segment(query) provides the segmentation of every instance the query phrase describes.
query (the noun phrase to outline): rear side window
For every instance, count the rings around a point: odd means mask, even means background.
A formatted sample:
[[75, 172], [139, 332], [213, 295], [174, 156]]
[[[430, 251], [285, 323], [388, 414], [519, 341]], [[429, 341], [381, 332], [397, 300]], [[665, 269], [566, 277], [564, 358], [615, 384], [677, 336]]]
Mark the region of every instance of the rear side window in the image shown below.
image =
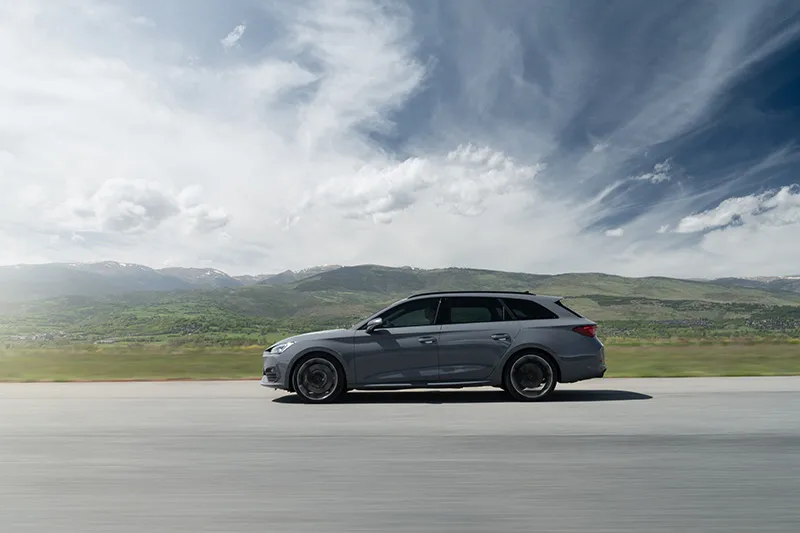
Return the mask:
[[502, 321], [505, 319], [503, 306], [499, 300], [495, 298], [477, 297], [453, 297], [445, 300], [444, 313], [442, 322], [446, 324], [460, 324], [493, 322]]
[[513, 318], [517, 320], [536, 320], [555, 319], [559, 317], [556, 314], [537, 303], [531, 300], [512, 298], [507, 298], [503, 300], [513, 314]]

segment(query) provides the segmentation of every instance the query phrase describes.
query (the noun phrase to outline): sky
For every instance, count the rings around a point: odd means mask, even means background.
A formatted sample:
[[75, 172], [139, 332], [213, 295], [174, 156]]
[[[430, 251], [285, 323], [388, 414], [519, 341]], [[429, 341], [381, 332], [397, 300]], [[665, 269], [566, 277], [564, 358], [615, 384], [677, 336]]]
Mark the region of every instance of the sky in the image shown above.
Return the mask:
[[32, 0], [0, 3], [0, 264], [115, 260], [152, 266], [214, 267], [234, 275], [275, 272], [324, 264], [376, 264], [430, 268], [457, 266], [544, 273], [601, 272], [633, 276], [717, 277], [799, 274], [800, 263], [800, 2], [779, 0], [676, 2], [533, 0], [328, 0], [324, 2], [267, 0]]

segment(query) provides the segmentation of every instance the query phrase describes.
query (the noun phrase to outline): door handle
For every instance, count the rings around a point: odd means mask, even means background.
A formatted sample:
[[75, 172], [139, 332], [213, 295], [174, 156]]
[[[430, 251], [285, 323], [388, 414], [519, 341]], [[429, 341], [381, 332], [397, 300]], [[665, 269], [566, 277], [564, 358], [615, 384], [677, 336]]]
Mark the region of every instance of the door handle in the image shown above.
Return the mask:
[[432, 344], [435, 342], [435, 338], [433, 337], [428, 336], [424, 336], [419, 338], [418, 337], [418, 341], [423, 344]]
[[495, 334], [491, 335], [491, 338], [494, 340], [508, 340], [509, 338], [510, 337], [506, 334], [505, 334], [497, 333], [499, 334]]

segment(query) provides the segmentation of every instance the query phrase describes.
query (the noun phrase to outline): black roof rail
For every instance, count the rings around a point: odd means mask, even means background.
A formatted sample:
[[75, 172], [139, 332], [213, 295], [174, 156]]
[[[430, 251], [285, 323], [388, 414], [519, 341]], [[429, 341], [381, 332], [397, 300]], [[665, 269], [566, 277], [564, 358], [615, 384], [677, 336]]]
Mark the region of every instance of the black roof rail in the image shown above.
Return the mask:
[[496, 290], [455, 290], [451, 291], [445, 290], [438, 290], [440, 291], [435, 291], [412, 294], [406, 298], [409, 299], [425, 296], [430, 296], [440, 294], [521, 294], [535, 296], [535, 294], [528, 291]]

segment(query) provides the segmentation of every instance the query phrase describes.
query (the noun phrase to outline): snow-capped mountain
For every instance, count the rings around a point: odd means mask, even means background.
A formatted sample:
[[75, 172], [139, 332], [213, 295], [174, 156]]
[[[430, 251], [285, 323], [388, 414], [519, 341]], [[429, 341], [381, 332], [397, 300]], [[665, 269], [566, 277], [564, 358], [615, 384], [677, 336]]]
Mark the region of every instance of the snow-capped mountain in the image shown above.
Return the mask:
[[142, 265], [113, 262], [98, 262], [96, 263], [56, 263], [32, 265], [20, 265], [0, 267], [0, 301], [17, 301], [66, 296], [98, 296], [130, 292], [183, 290], [191, 288], [192, 284], [174, 276], [167, 275]]
[[335, 265], [315, 267], [295, 272], [291, 271], [273, 274], [233, 277], [222, 271], [211, 268], [190, 268], [174, 267], [155, 269], [138, 264], [109, 261], [89, 263], [56, 263], [28, 265], [0, 266], [0, 302], [15, 302], [65, 296], [101, 296], [146, 291], [166, 291], [241, 287], [261, 283], [273, 285], [286, 284], [339, 267]]
[[204, 287], [238, 287], [244, 285], [243, 282], [217, 269], [205, 268], [191, 268], [172, 267], [159, 269], [158, 272], [166, 275], [175, 277], [193, 285]]
[[322, 265], [296, 271], [288, 270], [272, 275], [266, 276], [260, 281], [257, 283], [264, 285], [278, 285], [287, 284], [307, 278], [333, 270], [341, 268], [341, 265]]

